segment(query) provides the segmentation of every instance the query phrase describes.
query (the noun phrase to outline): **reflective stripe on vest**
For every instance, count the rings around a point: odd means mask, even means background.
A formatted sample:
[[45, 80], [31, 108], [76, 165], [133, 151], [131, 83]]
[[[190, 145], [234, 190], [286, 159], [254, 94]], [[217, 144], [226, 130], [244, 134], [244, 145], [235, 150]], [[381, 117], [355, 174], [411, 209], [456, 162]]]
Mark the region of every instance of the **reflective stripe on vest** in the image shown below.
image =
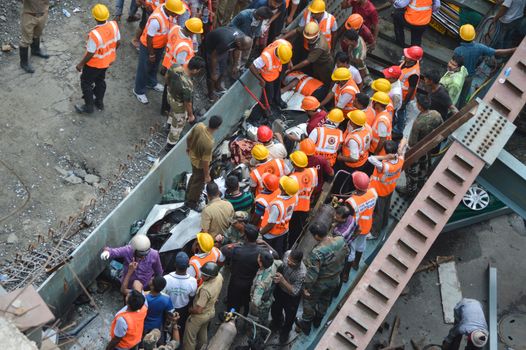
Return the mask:
[[116, 21], [110, 21], [91, 30], [87, 36], [95, 42], [96, 50], [90, 60], [85, 64], [94, 68], [107, 68], [115, 61], [116, 57], [117, 38], [119, 34], [119, 30]]
[[353, 194], [350, 198], [346, 200], [346, 203], [350, 205], [354, 209], [355, 213], [355, 221], [357, 222], [361, 232], [360, 233], [364, 235], [368, 234], [372, 228], [373, 214], [377, 199], [378, 195], [375, 189], [370, 187], [365, 194], [361, 195]]
[[265, 48], [260, 56], [264, 62], [264, 67], [260, 69], [260, 73], [263, 79], [267, 82], [271, 82], [277, 79], [282, 69], [282, 65], [280, 61], [275, 52], [277, 47], [283, 44], [289, 45], [292, 49], [292, 45], [287, 41], [283, 39], [277, 39], [272, 43]]
[[[322, 18], [319, 22], [312, 18], [310, 11], [306, 10], [304, 14], [304, 18], [305, 24], [312, 22], [316, 22], [319, 26], [321, 34], [324, 36], [327, 42], [330, 50], [332, 39], [332, 30], [331, 30], [334, 25], [335, 21], [335, 17], [327, 12], [325, 11]], [[308, 50], [308, 41], [304, 38], [304, 48]]]
[[268, 221], [270, 207], [270, 203], [280, 194], [280, 190], [279, 189], [271, 193], [260, 193], [256, 198], [255, 202], [260, 204], [264, 206], [265, 208], [264, 213], [259, 226], [261, 228], [265, 227], [267, 225]]
[[293, 196], [289, 198], [286, 198], [280, 195], [278, 195], [274, 201], [270, 205], [271, 207], [275, 205], [278, 209], [279, 212], [278, 217], [274, 226], [269, 233], [275, 236], [279, 236], [287, 232], [289, 228], [289, 223], [298, 200], [297, 196]]
[[340, 147], [341, 143], [343, 139], [342, 131], [336, 128], [332, 128], [324, 126], [322, 127], [318, 127], [314, 130], [317, 130], [317, 139], [315, 143], [316, 147], [315, 154], [322, 156], [329, 162], [332, 167], [335, 164], [337, 156], [337, 152]]
[[165, 3], [165, 0], [145, 0], [145, 6], [149, 8], [152, 12], [160, 6]]
[[423, 26], [427, 25], [431, 21], [432, 15], [432, 8], [433, 0], [411, 0], [406, 9], [404, 16], [405, 19], [409, 24], [417, 26]]
[[354, 99], [356, 94], [360, 92], [359, 88], [357, 86], [352, 78], [345, 83], [345, 85], [341, 86], [337, 84], [336, 89], [334, 96], [335, 100], [335, 106], [337, 106], [339, 101], [340, 97], [345, 94], [351, 94], [352, 97], [342, 109], [345, 116], [349, 112], [356, 109], [354, 106]]
[[385, 153], [384, 149], [380, 150], [376, 150], [377, 146], [380, 141], [380, 138], [378, 132], [378, 125], [381, 121], [386, 125], [388, 134], [385, 140], [391, 140], [392, 126], [391, 116], [388, 112], [384, 110], [378, 114], [372, 127], [371, 141], [370, 148], [369, 147], [370, 152], [374, 152], [378, 155], [384, 155]]
[[296, 87], [296, 91], [300, 93], [305, 96], [310, 96], [318, 89], [323, 86], [323, 82], [320, 81], [312, 77], [308, 76], [304, 74], [304, 77], [300, 79], [299, 83]]
[[113, 338], [116, 324], [118, 318], [123, 317], [126, 322], [127, 326], [126, 334], [121, 339], [118, 344], [115, 345], [116, 347], [124, 349], [130, 349], [134, 347], [139, 344], [142, 338], [144, 327], [144, 321], [146, 317], [148, 308], [144, 304], [142, 308], [137, 311], [127, 311], [118, 312], [115, 316], [111, 324], [110, 329], [110, 337]]
[[[194, 56], [193, 43], [192, 39], [185, 36], [181, 33], [181, 26], [176, 25], [169, 31], [167, 42], [165, 55], [163, 59], [162, 64], [165, 68], [169, 69], [173, 64], [180, 64], [182, 65], [187, 64], [190, 59]], [[182, 52], [187, 52], [187, 54], [185, 62], [177, 62], [177, 55]]]
[[370, 127], [366, 124], [364, 127], [354, 130], [348, 133], [344, 142], [342, 149], [342, 155], [346, 157], [351, 157], [351, 151], [349, 145], [350, 140], [354, 140], [358, 144], [359, 150], [359, 158], [357, 162], [345, 162], [345, 166], [346, 165], [352, 168], [356, 168], [362, 166], [367, 160], [369, 155], [370, 135]]
[[170, 19], [166, 14], [164, 10], [164, 5], [155, 9], [155, 10], [150, 16], [141, 36], [140, 40], [143, 45], [147, 47], [148, 28], [150, 24], [152, 19], [156, 19], [160, 25], [159, 29], [152, 38], [152, 45], [154, 49], [161, 48], [165, 47], [167, 43], [168, 39], [168, 35], [170, 28], [171, 24]]
[[308, 168], [300, 172], [295, 172], [289, 176], [292, 177], [297, 181], [300, 186], [298, 193], [298, 202], [296, 206], [294, 211], [300, 211], [304, 212], [310, 210], [310, 201], [311, 195], [316, 186], [318, 181], [316, 169], [312, 168]]
[[403, 157], [397, 157], [396, 163], [392, 163], [392, 161], [386, 160], [382, 160], [382, 172], [379, 172], [376, 167], [371, 177], [371, 181], [370, 186], [374, 188], [377, 192], [379, 196], [385, 197], [391, 194], [395, 190], [397, 181], [401, 174], [403, 166], [404, 161]]
[[192, 256], [189, 262], [190, 265], [193, 266], [195, 272], [198, 285], [199, 287], [203, 282], [201, 274], [201, 267], [208, 262], [212, 262], [217, 263], [220, 257], [220, 253], [217, 247], [213, 247], [211, 251], [204, 257], [200, 257], [196, 255]]
[[257, 166], [251, 173], [252, 181], [257, 182], [256, 191], [256, 196], [264, 189], [263, 181], [262, 177], [264, 173], [270, 173], [275, 175], [279, 178], [285, 175], [285, 162], [281, 159], [273, 159], [267, 161], [264, 163]]
[[[409, 80], [408, 78], [413, 75], [418, 75], [416, 76], [420, 77], [420, 69], [419, 62], [418, 62], [413, 66], [408, 68], [404, 68], [402, 67], [403, 63], [400, 67], [402, 72], [400, 77], [399, 79], [401, 83], [402, 93], [402, 102], [406, 100], [405, 99], [408, 93], [409, 87]], [[416, 94], [418, 84], [418, 80], [413, 93], [413, 94], [410, 99], [413, 99]]]

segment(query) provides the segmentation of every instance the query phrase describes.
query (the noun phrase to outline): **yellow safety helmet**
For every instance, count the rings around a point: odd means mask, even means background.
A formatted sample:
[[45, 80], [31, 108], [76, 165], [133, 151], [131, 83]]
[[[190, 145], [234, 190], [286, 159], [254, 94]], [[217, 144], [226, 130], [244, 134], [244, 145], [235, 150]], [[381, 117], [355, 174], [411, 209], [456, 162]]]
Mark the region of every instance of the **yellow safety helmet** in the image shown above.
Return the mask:
[[343, 121], [344, 119], [344, 115], [342, 110], [338, 108], [333, 108], [328, 114], [327, 119], [332, 122], [335, 123], [339, 123]]
[[361, 110], [353, 110], [347, 114], [347, 117], [355, 124], [359, 126], [362, 126], [366, 124], [367, 117], [365, 113]]
[[292, 196], [296, 194], [299, 190], [299, 186], [298, 181], [293, 178], [288, 176], [284, 176], [280, 178], [279, 183], [283, 190], [290, 196]]
[[326, 7], [326, 5], [324, 1], [322, 0], [313, 0], [309, 6], [308, 5], [308, 10], [312, 13], [321, 13], [325, 11]]
[[199, 232], [196, 237], [197, 237], [197, 241], [200, 248], [203, 252], [207, 253], [211, 251], [214, 245], [214, 240], [212, 236], [208, 233], [203, 232]]
[[109, 10], [106, 5], [100, 3], [95, 5], [92, 9], [92, 15], [95, 20], [101, 22], [105, 21], [109, 18], [110, 14]]
[[389, 93], [391, 89], [391, 84], [387, 79], [383, 78], [379, 78], [379, 79], [374, 80], [371, 85], [371, 88], [376, 91], [380, 91], [382, 92]]
[[340, 68], [335, 69], [331, 76], [331, 79], [334, 81], [345, 81], [350, 79], [351, 77], [351, 73], [349, 69], [344, 67], [340, 67]]
[[179, 15], [183, 14], [186, 10], [182, 1], [180, 0], [166, 0], [165, 7], [165, 8], [171, 12], [175, 13]]
[[371, 100], [379, 103], [383, 105], [388, 105], [390, 102], [390, 98], [388, 94], [387, 93], [380, 91], [376, 91], [371, 98]]
[[476, 36], [476, 32], [474, 26], [470, 24], [465, 24], [460, 27], [459, 32], [461, 39], [465, 41], [470, 42], [474, 40]]
[[201, 19], [196, 17], [192, 17], [194, 18], [189, 18], [185, 23], [185, 27], [191, 32], [195, 34], [201, 34], [204, 32], [203, 27], [203, 23]]
[[308, 163], [308, 158], [306, 154], [302, 151], [295, 151], [289, 157], [293, 165], [299, 168], [303, 168], [307, 167]]
[[290, 62], [291, 59], [293, 54], [292, 49], [289, 45], [283, 44], [282, 44], [278, 46], [277, 51], [277, 55], [279, 59], [282, 64], [286, 64]]
[[320, 30], [319, 25], [315, 22], [310, 22], [306, 24], [304, 28], [303, 33], [304, 38], [308, 40], [315, 39], [320, 36]]
[[269, 151], [264, 145], [260, 144], [256, 144], [252, 149], [251, 151], [252, 157], [259, 161], [266, 160], [269, 154]]

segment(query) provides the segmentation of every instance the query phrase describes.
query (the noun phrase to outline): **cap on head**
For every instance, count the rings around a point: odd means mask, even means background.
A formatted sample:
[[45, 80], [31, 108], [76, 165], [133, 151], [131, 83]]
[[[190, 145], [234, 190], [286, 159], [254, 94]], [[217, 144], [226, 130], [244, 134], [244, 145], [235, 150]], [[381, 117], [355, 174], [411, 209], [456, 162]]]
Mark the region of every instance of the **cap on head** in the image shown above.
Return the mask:
[[369, 184], [370, 180], [369, 176], [365, 173], [361, 171], [355, 171], [352, 175], [352, 180], [354, 185], [356, 189], [363, 191], [367, 191]]
[[251, 153], [252, 155], [256, 160], [261, 161], [266, 160], [269, 154], [269, 150], [263, 145], [261, 144], [257, 144], [252, 148]]
[[399, 79], [401, 75], [401, 69], [400, 67], [395, 65], [384, 69], [382, 72], [383, 73], [385, 78], [388, 78]]
[[278, 46], [277, 51], [277, 55], [279, 59], [282, 64], [286, 64], [290, 62], [291, 59], [293, 54], [291, 46], [288, 45], [283, 43]]
[[182, 1], [180, 0], [166, 0], [165, 4], [165, 8], [169, 11], [179, 15], [183, 14], [186, 10]]
[[359, 109], [349, 112], [347, 115], [351, 122], [359, 126], [361, 126], [365, 125], [367, 118], [366, 113], [361, 110], [357, 110]]
[[177, 269], [184, 269], [188, 268], [189, 264], [189, 258], [185, 251], [180, 251], [176, 256], [175, 261], [175, 265]]
[[236, 211], [233, 218], [231, 219], [231, 223], [239, 222], [243, 222], [244, 223], [248, 222], [248, 216], [247, 212], [243, 211]]
[[209, 261], [202, 266], [200, 270], [201, 274], [202, 275], [206, 277], [213, 278], [218, 276], [219, 271], [219, 267], [216, 263]]
[[388, 105], [390, 102], [390, 98], [388, 94], [387, 93], [380, 91], [376, 91], [371, 98], [371, 100], [379, 103], [383, 105]]
[[191, 32], [195, 34], [201, 34], [204, 32], [203, 27], [203, 23], [201, 19], [196, 17], [192, 17], [194, 18], [189, 18], [185, 23], [185, 27]]
[[469, 42], [473, 41], [475, 39], [476, 35], [476, 31], [473, 25], [469, 24], [466, 24], [461, 26], [459, 30], [459, 34], [462, 40]]
[[316, 97], [312, 96], [306, 96], [303, 100], [301, 106], [302, 109], [306, 111], [313, 111], [317, 110], [320, 106], [320, 102], [319, 101]]
[[308, 164], [308, 158], [306, 154], [302, 151], [300, 150], [301, 151], [296, 151], [291, 154], [289, 158], [294, 166], [298, 168], [305, 168]]
[[288, 176], [284, 176], [280, 178], [279, 183], [280, 185], [286, 193], [290, 196], [292, 196], [296, 194], [299, 190], [299, 185], [297, 181], [293, 178]]
[[340, 68], [335, 69], [331, 76], [331, 79], [334, 81], [346, 81], [350, 79], [351, 77], [351, 73], [349, 69], [344, 67], [340, 67]]
[[320, 34], [320, 30], [319, 25], [315, 22], [310, 22], [305, 25], [303, 32], [303, 35], [305, 39], [309, 40], [316, 39], [318, 38]]
[[312, 13], [321, 13], [325, 11], [326, 7], [326, 5], [324, 1], [322, 0], [313, 0], [308, 7], [308, 10]]
[[131, 243], [131, 245], [134, 250], [136, 254], [143, 256], [147, 255], [148, 254], [151, 247], [151, 244], [149, 238], [144, 234], [137, 234], [132, 238]]
[[362, 26], [364, 21], [362, 16], [360, 14], [354, 13], [356, 14], [351, 14], [348, 18], [345, 23], [345, 27], [348, 31], [350, 29], [359, 30]]
[[487, 342], [488, 338], [488, 333], [483, 330], [476, 330], [470, 333], [470, 338], [473, 345], [479, 348], [481, 348], [485, 346]]
[[276, 191], [279, 187], [279, 178], [275, 175], [270, 173], [267, 173], [263, 174], [262, 179], [263, 184], [266, 189], [272, 192]]
[[337, 124], [337, 123], [341, 123], [344, 119], [344, 115], [342, 110], [338, 108], [334, 108], [328, 113], [327, 118], [330, 121]]
[[374, 80], [371, 85], [371, 88], [376, 91], [380, 91], [385, 93], [389, 93], [391, 89], [391, 84], [387, 79], [383, 78], [379, 78], [379, 79]]
[[403, 52], [405, 57], [414, 61], [420, 61], [422, 58], [424, 53], [422, 48], [419, 46], [412, 46], [408, 48], [404, 48]]
[[306, 138], [299, 143], [299, 147], [302, 152], [303, 152], [308, 156], [314, 155], [316, 150], [316, 148], [315, 144], [313, 140], [309, 138]]
[[106, 5], [100, 3], [95, 5], [92, 9], [92, 15], [95, 20], [101, 22], [105, 21], [109, 18], [110, 14], [109, 10]]
[[212, 236], [208, 233], [203, 232], [199, 232], [196, 237], [197, 239], [198, 244], [200, 248], [203, 252], [207, 253], [211, 251], [214, 245], [214, 240]]
[[271, 128], [265, 125], [261, 125], [263, 126], [259, 126], [257, 132], [257, 137], [258, 141], [263, 143], [268, 142], [273, 138], [273, 132]]

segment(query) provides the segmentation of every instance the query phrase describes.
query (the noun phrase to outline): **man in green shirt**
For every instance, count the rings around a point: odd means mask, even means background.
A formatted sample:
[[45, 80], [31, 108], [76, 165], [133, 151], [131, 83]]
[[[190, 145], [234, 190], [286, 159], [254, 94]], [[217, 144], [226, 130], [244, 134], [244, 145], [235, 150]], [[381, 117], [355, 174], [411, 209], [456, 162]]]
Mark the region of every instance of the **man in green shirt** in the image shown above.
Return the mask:
[[171, 66], [166, 75], [166, 83], [168, 90], [168, 102], [171, 108], [169, 114], [168, 123], [170, 126], [170, 131], [167, 137], [167, 149], [171, 149], [177, 142], [181, 136], [182, 130], [186, 122], [190, 123], [194, 123], [196, 118], [193, 113], [193, 86], [192, 77], [199, 75], [205, 67], [205, 62], [201, 57], [195, 56], [189, 60], [188, 65], [181, 65], [175, 64]]
[[468, 75], [467, 69], [463, 66], [464, 60], [462, 56], [457, 55], [453, 55], [447, 66], [447, 70], [440, 80], [440, 84], [444, 86], [448, 92], [453, 104], [458, 106], [457, 103], [464, 84], [465, 80]]

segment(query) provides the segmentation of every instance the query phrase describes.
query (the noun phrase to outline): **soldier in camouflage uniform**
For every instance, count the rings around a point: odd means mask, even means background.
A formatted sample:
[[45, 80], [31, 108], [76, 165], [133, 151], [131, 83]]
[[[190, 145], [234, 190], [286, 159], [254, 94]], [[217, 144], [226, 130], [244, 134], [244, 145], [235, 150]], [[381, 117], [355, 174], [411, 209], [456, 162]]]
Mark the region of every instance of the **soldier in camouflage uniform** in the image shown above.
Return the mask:
[[219, 235], [215, 237], [216, 242], [220, 243], [222, 247], [223, 246], [233, 243], [239, 243], [244, 241], [245, 230], [245, 226], [248, 222], [248, 214], [243, 211], [236, 211], [229, 227], [224, 233]]
[[186, 123], [194, 123], [196, 118], [193, 113], [193, 86], [192, 77], [199, 75], [203, 70], [205, 66], [204, 60], [200, 57], [194, 55], [187, 65], [181, 65], [175, 64], [170, 67], [166, 74], [166, 83], [168, 91], [167, 97], [170, 108], [168, 123], [170, 126], [170, 131], [167, 138], [167, 149], [171, 149], [177, 142], [181, 136], [182, 130]]
[[329, 224], [314, 222], [309, 229], [314, 238], [318, 242], [310, 254], [306, 261], [307, 272], [304, 287], [303, 312], [302, 316], [297, 318], [295, 322], [298, 328], [307, 335], [311, 332], [311, 324], [318, 328], [333, 296], [339, 287], [340, 277], [346, 258], [349, 253], [349, 249], [343, 237], [329, 235]]
[[261, 250], [261, 251], [258, 257], [258, 262], [260, 267], [254, 279], [251, 290], [250, 313], [253, 317], [257, 318], [257, 322], [266, 326], [268, 323], [269, 314], [271, 306], [274, 300], [273, 293], [275, 284], [273, 282], [273, 278], [276, 274], [279, 267], [283, 263], [279, 260], [274, 260], [272, 253], [268, 250]]
[[[430, 100], [426, 95], [418, 94], [416, 98], [417, 107], [420, 112], [413, 124], [408, 140], [404, 138], [399, 147], [399, 153], [402, 153], [407, 144], [411, 148], [444, 122], [440, 113], [434, 110], [429, 110], [430, 106]], [[438, 152], [439, 148], [436, 147], [418, 160], [405, 170], [406, 178], [406, 186], [403, 188], [397, 188], [398, 192], [408, 198], [414, 198], [418, 192], [423, 186], [429, 176], [432, 168], [431, 159], [431, 154]]]

